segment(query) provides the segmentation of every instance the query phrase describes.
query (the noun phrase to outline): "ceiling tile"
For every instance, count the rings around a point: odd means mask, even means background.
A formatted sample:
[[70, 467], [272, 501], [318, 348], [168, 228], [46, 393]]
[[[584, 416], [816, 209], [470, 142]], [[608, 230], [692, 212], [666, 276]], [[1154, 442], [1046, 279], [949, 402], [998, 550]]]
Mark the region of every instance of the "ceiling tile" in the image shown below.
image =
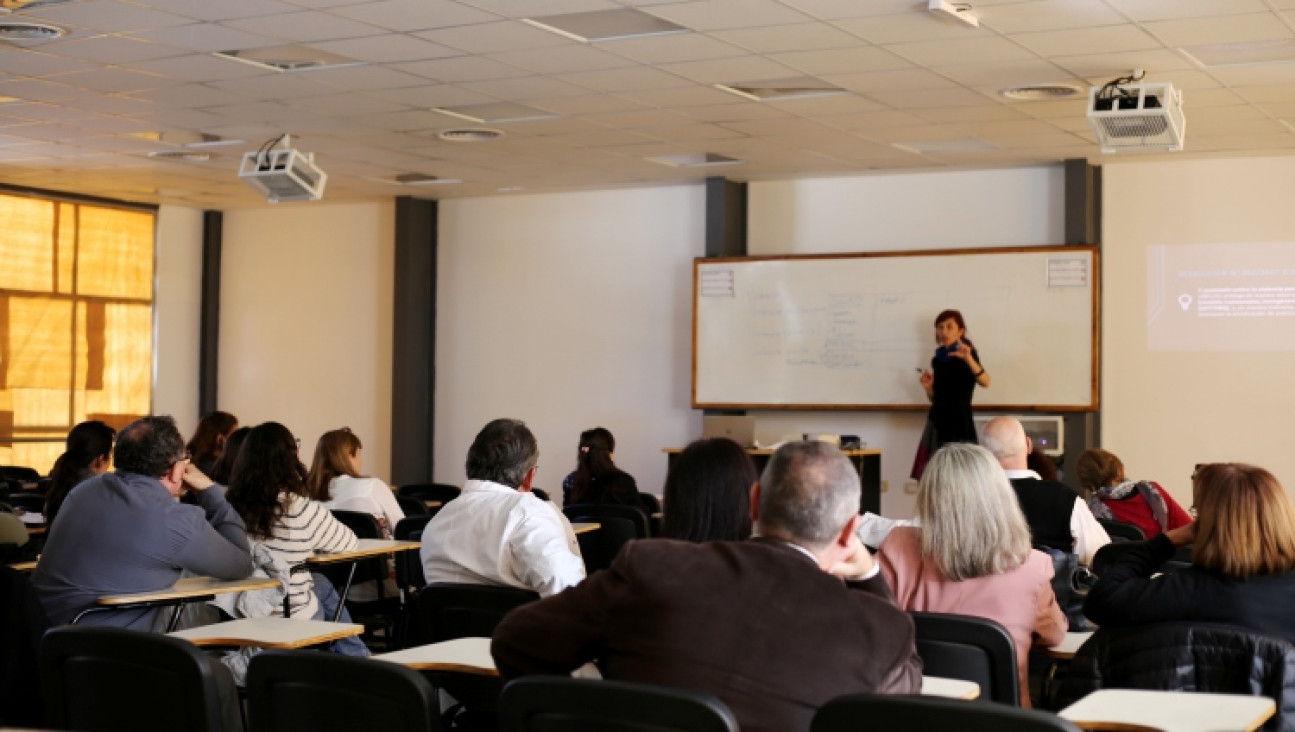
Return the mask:
[[90, 38], [45, 45], [47, 51], [76, 59], [80, 59], [105, 64], [125, 64], [176, 56], [182, 53], [180, 49], [164, 45], [124, 37], [110, 36], [99, 36]]
[[512, 66], [543, 74], [555, 74], [591, 71], [630, 66], [633, 62], [590, 45], [570, 45], [541, 49], [529, 49], [493, 54], [489, 57]]
[[1051, 83], [1072, 84], [1087, 86], [1082, 80], [1048, 61], [1039, 59], [1005, 63], [983, 64], [967, 64], [935, 67], [937, 72], [959, 83], [970, 86], [989, 86], [1003, 88], [1033, 84]]
[[1125, 17], [1101, 0], [1041, 0], [1033, 2], [1022, 2], [989, 6], [977, 11], [982, 25], [1001, 33], [1012, 33], [1033, 31], [1057, 30], [1095, 26], [1111, 26], [1125, 22]]
[[1295, 63], [1280, 63], [1260, 65], [1229, 67], [1210, 69], [1209, 73], [1225, 85], [1234, 88], [1283, 84], [1295, 85]]
[[734, 99], [731, 94], [706, 85], [694, 85], [665, 89], [629, 91], [620, 96], [653, 107], [676, 108], [730, 103]]
[[1180, 70], [1195, 70], [1197, 66], [1176, 51], [1165, 50], [1142, 51], [1073, 55], [1055, 55], [1050, 58], [1052, 63], [1076, 76], [1094, 83], [1102, 83], [1116, 77], [1129, 74], [1135, 69], [1144, 69], [1147, 73], [1147, 81], [1172, 80], [1172, 72]]
[[1194, 0], [1187, 2], [1180, 0], [1110, 0], [1111, 4], [1133, 19], [1139, 21], [1147, 21], [1238, 14], [1263, 11], [1268, 9], [1262, 0]]
[[337, 116], [366, 115], [408, 109], [404, 105], [365, 94], [355, 93], [334, 93], [324, 95], [294, 99], [290, 102], [291, 106], [310, 110], [322, 114]]
[[314, 79], [325, 85], [336, 89], [372, 91], [382, 89], [402, 88], [429, 85], [427, 79], [383, 66], [371, 65], [360, 65], [328, 69]]
[[656, 6], [649, 9], [652, 14], [694, 30], [709, 31], [807, 22], [814, 19], [786, 5], [772, 0], [711, 0], [705, 3], [684, 3]]
[[[531, 17], [537, 13], [534, 0], [459, 0], [465, 4], [487, 11], [512, 18]], [[544, 15], [551, 15], [612, 9], [617, 9], [617, 4], [611, 0], [546, 0], [543, 7]]]
[[1012, 34], [1012, 39], [1041, 55], [1052, 57], [1085, 54], [1126, 52], [1160, 48], [1162, 44], [1135, 25], [1118, 25], [1095, 28]]
[[1209, 45], [1289, 38], [1295, 35], [1275, 13], [1266, 12], [1245, 15], [1160, 21], [1144, 23], [1143, 27], [1169, 46]]
[[441, 106], [483, 103], [497, 101], [494, 97], [458, 86], [444, 84], [442, 85], [428, 85], [387, 89], [375, 89], [371, 91], [374, 96], [414, 107], [425, 108]]
[[221, 0], [214, 2], [207, 0], [136, 0], [141, 4], [176, 14], [206, 21], [216, 21], [276, 14], [299, 10], [299, 7], [277, 0]]
[[491, 79], [512, 78], [530, 75], [525, 70], [484, 57], [474, 56], [457, 56], [409, 63], [393, 64], [393, 68], [408, 73], [446, 83], [457, 82], [471, 82]]
[[86, 28], [91, 28], [103, 33], [117, 33], [182, 25], [193, 22], [189, 17], [125, 2], [100, 0], [100, 2], [78, 2], [25, 11], [21, 14], [24, 19], [39, 19], [57, 24], [66, 23]]
[[[627, 95], [621, 97], [602, 95], [574, 96], [565, 96], [553, 98], [538, 98], [530, 102], [532, 105], [551, 113], [568, 116], [605, 112], [624, 111], [653, 105], [647, 104]], [[714, 92], [727, 98], [726, 93]], [[633, 92], [637, 95], [644, 92]]]
[[210, 82], [208, 86], [252, 99], [271, 101], [313, 96], [337, 91], [316, 81], [330, 72], [320, 71], [274, 74], [248, 78]]
[[815, 17], [823, 19], [840, 19], [911, 13], [916, 4], [911, 0], [869, 0], [863, 3], [857, 0], [783, 0], [784, 3]]
[[646, 67], [628, 67], [628, 68], [560, 75], [557, 78], [593, 91], [612, 93], [626, 91], [675, 87], [689, 85], [689, 81], [677, 75], [654, 68]]
[[859, 38], [825, 22], [815, 22], [775, 26], [758, 27], [714, 32], [715, 37], [751, 51], [765, 53], [784, 51], [806, 51], [820, 49], [855, 47], [859, 45]]
[[379, 35], [387, 30], [373, 25], [338, 17], [322, 11], [302, 11], [289, 13], [223, 21], [226, 26], [247, 32], [301, 43]]
[[869, 96], [892, 107], [916, 110], [940, 107], [975, 106], [987, 104], [987, 97], [973, 91], [961, 88], [954, 89], [922, 90], [889, 90], [873, 92]]
[[471, 53], [492, 53], [531, 48], [542, 48], [574, 43], [568, 39], [514, 20], [510, 20], [417, 32], [412, 35], [443, 45]]
[[701, 33], [683, 33], [623, 40], [600, 44], [607, 51], [638, 62], [649, 64], [721, 58], [745, 55], [746, 51], [734, 45]]
[[461, 55], [460, 51], [400, 33], [391, 33], [382, 35], [359, 38], [311, 43], [315, 48], [362, 61], [377, 63], [409, 62]]
[[913, 67], [912, 63], [880, 47], [857, 47], [857, 48], [778, 53], [769, 55], [774, 60], [811, 75], [846, 74], [909, 68]]
[[711, 106], [680, 108], [681, 113], [702, 121], [720, 123], [755, 120], [772, 119], [785, 119], [792, 116], [784, 110], [756, 102], [746, 102]]
[[[587, 89], [553, 78], [537, 76], [526, 77], [478, 82], [472, 85], [473, 90], [502, 99], [521, 101], [564, 96], [578, 96], [587, 94]], [[615, 73], [615, 70], [596, 73]]]
[[931, 66], [948, 66], [964, 63], [970, 58], [982, 63], [996, 63], [1035, 60], [1035, 54], [1008, 40], [1000, 37], [983, 37], [893, 44], [887, 45], [886, 49], [916, 64]]
[[202, 82], [252, 77], [267, 74], [265, 70], [256, 68], [247, 64], [233, 63], [206, 53], [199, 53], [159, 60], [134, 63], [125, 66], [134, 70], [166, 77], [179, 82]]
[[135, 32], [132, 37], [168, 45], [195, 52], [210, 52], [232, 50], [241, 50], [278, 45], [283, 42], [277, 39], [245, 32], [212, 23], [200, 23], [172, 28]]
[[0, 72], [17, 77], [38, 77], [83, 70], [93, 68], [92, 64], [81, 59], [68, 58], [51, 53], [45, 53], [32, 50], [25, 50], [21, 52], [0, 53]]
[[67, 74], [57, 77], [60, 82], [84, 89], [100, 92], [117, 93], [143, 90], [171, 85], [175, 83], [160, 76], [133, 71], [123, 68], [105, 68]]
[[659, 69], [702, 83], [728, 83], [748, 81], [765, 81], [798, 76], [796, 71], [788, 67], [762, 57], [750, 55], [736, 58], [699, 61], [659, 65]]
[[876, 91], [889, 90], [953, 89], [959, 86], [944, 76], [924, 69], [913, 68], [901, 70], [859, 74], [827, 75], [823, 77], [825, 81], [849, 90], [865, 94]]
[[250, 101], [246, 96], [233, 93], [202, 84], [179, 84], [135, 93], [130, 96], [145, 99], [158, 104], [183, 107], [204, 107], [243, 103]]
[[[835, 21], [835, 25], [874, 44], [885, 44], [946, 39], [951, 40], [962, 40], [988, 37], [986, 31], [978, 30], [957, 21], [947, 21], [931, 13], [923, 11], [911, 11], [903, 14]], [[909, 3], [911, 9], [915, 4]]]
[[482, 23], [498, 20], [498, 16], [462, 3], [448, 0], [383, 0], [379, 2], [367, 2], [333, 8], [330, 13], [402, 32], [409, 32]]

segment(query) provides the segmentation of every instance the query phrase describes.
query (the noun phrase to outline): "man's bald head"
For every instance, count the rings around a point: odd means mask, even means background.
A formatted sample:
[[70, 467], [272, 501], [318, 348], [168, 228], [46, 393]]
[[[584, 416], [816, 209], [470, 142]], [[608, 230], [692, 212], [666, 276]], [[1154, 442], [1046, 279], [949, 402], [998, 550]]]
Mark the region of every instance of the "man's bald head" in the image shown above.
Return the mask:
[[991, 419], [984, 428], [981, 441], [983, 446], [991, 452], [1005, 470], [1022, 470], [1027, 468], [1028, 453], [1030, 448], [1028, 439], [1021, 423], [1014, 418], [1004, 416]]

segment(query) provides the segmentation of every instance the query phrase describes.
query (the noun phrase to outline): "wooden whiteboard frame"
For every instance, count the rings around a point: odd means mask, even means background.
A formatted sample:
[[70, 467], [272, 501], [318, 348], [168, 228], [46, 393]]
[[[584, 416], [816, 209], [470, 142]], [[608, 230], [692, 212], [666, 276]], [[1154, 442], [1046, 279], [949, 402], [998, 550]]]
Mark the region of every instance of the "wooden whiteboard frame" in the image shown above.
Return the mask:
[[693, 269], [692, 349], [690, 398], [692, 407], [699, 409], [744, 409], [783, 411], [927, 411], [930, 405], [916, 404], [783, 404], [755, 403], [698, 402], [697, 385], [700, 281], [699, 272], [702, 265], [767, 261], [820, 260], [973, 255], [1088, 251], [1092, 257], [1091, 280], [1091, 386], [1089, 403], [1085, 405], [1019, 404], [974, 404], [973, 409], [979, 411], [1048, 412], [1092, 412], [1099, 408], [1100, 323], [1101, 281], [1100, 251], [1097, 245], [1048, 245], [1033, 246], [967, 248], [794, 255], [772, 255], [737, 257], [695, 258]]

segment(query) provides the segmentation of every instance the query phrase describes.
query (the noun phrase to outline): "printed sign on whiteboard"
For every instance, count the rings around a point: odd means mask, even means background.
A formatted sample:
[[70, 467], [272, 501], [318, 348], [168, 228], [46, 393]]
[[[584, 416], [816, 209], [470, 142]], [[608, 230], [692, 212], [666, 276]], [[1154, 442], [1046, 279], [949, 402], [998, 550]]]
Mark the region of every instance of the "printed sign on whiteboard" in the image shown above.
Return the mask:
[[699, 293], [701, 297], [711, 298], [718, 297], [731, 298], [735, 297], [735, 274], [733, 268], [705, 268], [700, 270]]
[[1065, 287], [1087, 287], [1089, 283], [1089, 262], [1086, 258], [1058, 256], [1060, 257], [1049, 257], [1047, 263], [1047, 284], [1048, 288]]

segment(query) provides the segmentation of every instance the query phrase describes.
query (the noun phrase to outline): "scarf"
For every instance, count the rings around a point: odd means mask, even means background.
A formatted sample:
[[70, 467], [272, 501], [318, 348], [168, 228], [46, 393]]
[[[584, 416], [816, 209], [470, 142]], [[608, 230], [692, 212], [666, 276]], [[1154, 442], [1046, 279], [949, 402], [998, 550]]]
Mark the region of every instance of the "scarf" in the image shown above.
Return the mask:
[[1145, 481], [1125, 480], [1119, 484], [1098, 489], [1088, 503], [1090, 509], [1096, 518], [1108, 520], [1115, 520], [1111, 511], [1104, 503], [1109, 500], [1125, 500], [1132, 497], [1135, 490], [1150, 507], [1153, 515], [1162, 532], [1167, 530], [1168, 518], [1168, 509], [1163, 497], [1152, 483]]

